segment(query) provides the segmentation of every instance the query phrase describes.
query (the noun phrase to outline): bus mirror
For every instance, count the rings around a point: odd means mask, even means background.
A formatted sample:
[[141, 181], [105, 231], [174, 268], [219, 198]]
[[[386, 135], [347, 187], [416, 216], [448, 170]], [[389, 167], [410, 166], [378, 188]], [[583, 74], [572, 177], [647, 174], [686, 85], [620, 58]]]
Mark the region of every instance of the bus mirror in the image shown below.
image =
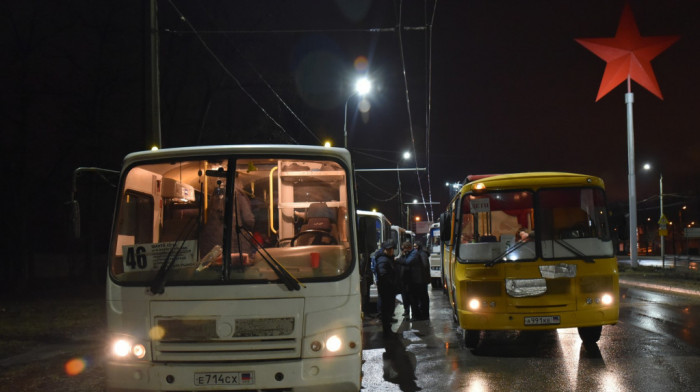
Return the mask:
[[443, 212], [440, 216], [440, 238], [443, 243], [449, 243], [452, 235], [451, 231], [452, 229], [450, 220], [450, 216], [448, 212]]

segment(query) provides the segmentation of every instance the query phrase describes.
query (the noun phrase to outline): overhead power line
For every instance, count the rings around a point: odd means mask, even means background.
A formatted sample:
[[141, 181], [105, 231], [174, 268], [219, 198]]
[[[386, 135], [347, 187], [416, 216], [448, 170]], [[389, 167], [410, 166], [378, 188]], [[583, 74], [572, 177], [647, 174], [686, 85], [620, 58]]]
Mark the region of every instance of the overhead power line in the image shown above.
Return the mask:
[[177, 13], [182, 21], [189, 27], [203, 46], [204, 48], [212, 57], [221, 68], [236, 84], [241, 90], [263, 113], [267, 117], [286, 135], [296, 144], [299, 144], [296, 139], [290, 135], [282, 125], [276, 121], [254, 97], [245, 89], [241, 83], [225, 65], [222, 61], [213, 51], [202, 37], [197, 31], [196, 29], [173, 2], [172, 0], [168, 0], [169, 3]]

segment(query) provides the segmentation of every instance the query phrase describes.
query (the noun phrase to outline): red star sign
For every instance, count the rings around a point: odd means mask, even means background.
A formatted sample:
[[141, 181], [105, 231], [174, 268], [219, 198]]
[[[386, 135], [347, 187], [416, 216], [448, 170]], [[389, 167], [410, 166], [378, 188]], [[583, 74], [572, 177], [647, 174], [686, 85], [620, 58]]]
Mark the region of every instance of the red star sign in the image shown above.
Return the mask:
[[591, 51], [607, 63], [597, 97], [596, 102], [629, 77], [663, 100], [663, 98], [652, 68], [650, 61], [675, 42], [680, 36], [669, 36], [641, 37], [630, 7], [627, 2], [624, 7], [617, 30], [615, 38], [594, 38], [576, 39], [576, 41]]

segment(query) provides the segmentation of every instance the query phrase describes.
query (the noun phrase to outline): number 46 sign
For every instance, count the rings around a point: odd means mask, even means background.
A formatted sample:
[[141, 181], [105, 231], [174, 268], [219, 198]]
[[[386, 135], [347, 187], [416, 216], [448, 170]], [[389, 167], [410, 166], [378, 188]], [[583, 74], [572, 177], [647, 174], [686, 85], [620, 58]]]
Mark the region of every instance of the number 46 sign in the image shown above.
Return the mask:
[[178, 267], [191, 266], [195, 265], [195, 260], [196, 240], [190, 240], [182, 242], [165, 242], [159, 243], [126, 245], [122, 247], [124, 262], [124, 272], [158, 270], [167, 258], [175, 258], [173, 267]]

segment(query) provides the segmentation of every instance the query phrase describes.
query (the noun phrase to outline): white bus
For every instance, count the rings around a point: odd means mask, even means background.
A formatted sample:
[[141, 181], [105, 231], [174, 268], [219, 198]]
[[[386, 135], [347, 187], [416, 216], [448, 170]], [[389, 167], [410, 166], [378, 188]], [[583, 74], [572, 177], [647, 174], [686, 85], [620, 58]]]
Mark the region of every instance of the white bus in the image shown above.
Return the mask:
[[373, 297], [376, 301], [377, 293], [372, 262], [372, 256], [380, 247], [383, 242], [391, 239], [391, 223], [383, 213], [372, 211], [357, 210], [356, 212], [358, 223], [358, 244], [360, 261], [359, 264], [361, 272], [361, 290], [363, 298], [363, 311], [366, 313], [370, 312], [369, 305]]
[[354, 212], [354, 188], [350, 155], [345, 149], [286, 145], [255, 145], [176, 148], [128, 154], [123, 162], [110, 247], [106, 294], [108, 330], [112, 349], [106, 365], [108, 391], [278, 390], [291, 391], [360, 391], [361, 383], [362, 328]]
[[440, 231], [440, 223], [432, 223], [428, 235], [428, 240], [426, 245], [426, 249], [429, 253], [430, 266], [431, 284], [433, 288], [440, 288], [443, 286], [442, 265]]

